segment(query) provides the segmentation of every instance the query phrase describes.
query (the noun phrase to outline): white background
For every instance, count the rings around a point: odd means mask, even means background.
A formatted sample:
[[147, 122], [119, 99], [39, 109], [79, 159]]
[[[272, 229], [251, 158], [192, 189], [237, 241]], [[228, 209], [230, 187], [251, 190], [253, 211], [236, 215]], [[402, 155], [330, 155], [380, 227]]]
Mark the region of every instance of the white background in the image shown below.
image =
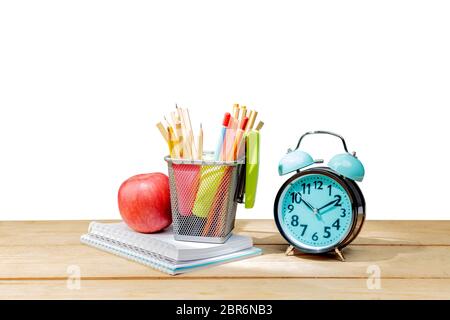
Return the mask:
[[[295, 146], [299, 136], [307, 130], [326, 129], [341, 133], [366, 166], [366, 177], [361, 186], [366, 196], [369, 219], [449, 219], [449, 170], [446, 165], [450, 155], [447, 111], [450, 101], [450, 3], [446, 1], [240, 1], [81, 1], [16, 1], [0, 2], [0, 216], [1, 220], [74, 219], [119, 218], [116, 200], [118, 187], [123, 180], [137, 173], [167, 170], [162, 156], [168, 151], [154, 125], [177, 104], [189, 108], [196, 127], [202, 120], [207, 146], [213, 147], [223, 115], [235, 102], [256, 108], [266, 124], [262, 131], [262, 163], [257, 205], [253, 210], [238, 209], [239, 218], [271, 218], [275, 193], [286, 177], [277, 177], [277, 163], [287, 148]], [[305, 140], [304, 148], [318, 158], [327, 158], [341, 151], [339, 140], [319, 137]]]

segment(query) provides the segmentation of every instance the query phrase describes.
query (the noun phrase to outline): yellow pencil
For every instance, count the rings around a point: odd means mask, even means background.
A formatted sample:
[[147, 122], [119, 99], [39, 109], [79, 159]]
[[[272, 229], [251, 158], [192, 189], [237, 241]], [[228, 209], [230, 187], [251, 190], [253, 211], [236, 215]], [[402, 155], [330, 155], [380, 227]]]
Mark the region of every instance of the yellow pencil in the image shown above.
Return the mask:
[[173, 129], [171, 127], [167, 127], [168, 135], [168, 142], [170, 157], [173, 158], [175, 157], [174, 150], [174, 144], [173, 133]]
[[179, 153], [180, 158], [184, 158], [185, 154], [184, 153], [184, 141], [183, 137], [182, 128], [181, 122], [177, 119], [176, 125], [177, 145], [177, 149]]

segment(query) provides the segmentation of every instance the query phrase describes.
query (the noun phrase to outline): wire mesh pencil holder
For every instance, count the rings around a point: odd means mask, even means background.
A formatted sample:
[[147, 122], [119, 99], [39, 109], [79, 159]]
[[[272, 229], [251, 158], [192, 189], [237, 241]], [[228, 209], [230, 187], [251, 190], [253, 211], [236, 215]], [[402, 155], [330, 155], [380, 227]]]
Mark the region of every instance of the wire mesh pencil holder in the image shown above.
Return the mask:
[[[238, 202], [242, 203], [243, 181], [245, 174], [245, 159], [234, 161], [216, 161], [173, 159], [168, 156], [164, 158], [168, 165], [170, 191], [174, 236], [175, 240], [215, 243], [223, 243], [229, 238], [234, 227], [236, 210]], [[205, 153], [204, 159], [211, 158], [211, 153]]]

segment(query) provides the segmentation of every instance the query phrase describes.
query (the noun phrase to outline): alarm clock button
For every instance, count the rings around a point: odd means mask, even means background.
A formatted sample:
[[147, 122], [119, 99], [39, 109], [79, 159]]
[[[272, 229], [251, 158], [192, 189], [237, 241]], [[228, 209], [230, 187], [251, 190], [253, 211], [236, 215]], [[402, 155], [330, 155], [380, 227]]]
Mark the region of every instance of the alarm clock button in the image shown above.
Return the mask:
[[344, 153], [336, 155], [329, 161], [328, 166], [335, 171], [343, 176], [356, 181], [362, 181], [364, 177], [365, 171], [364, 167], [359, 159], [352, 155], [348, 153]]
[[280, 176], [287, 174], [314, 164], [313, 158], [307, 153], [298, 149], [287, 154], [281, 159], [279, 163], [278, 170]]

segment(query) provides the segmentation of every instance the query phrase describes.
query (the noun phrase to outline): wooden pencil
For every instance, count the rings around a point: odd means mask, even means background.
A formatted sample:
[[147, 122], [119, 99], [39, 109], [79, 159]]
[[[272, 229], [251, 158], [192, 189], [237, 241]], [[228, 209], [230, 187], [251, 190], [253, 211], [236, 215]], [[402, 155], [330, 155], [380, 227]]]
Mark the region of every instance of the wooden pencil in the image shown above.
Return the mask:
[[170, 119], [166, 119], [168, 118], [166, 116], [162, 117], [164, 118], [166, 128], [167, 127], [171, 127], [173, 130], [173, 134], [175, 134], [175, 125], [171, 123]]
[[189, 141], [190, 137], [187, 131], [186, 126], [186, 120], [184, 116], [184, 113], [182, 109], [176, 105], [176, 109], [180, 123], [181, 127], [181, 131], [183, 138], [184, 139], [180, 139], [181, 146], [183, 151], [183, 158], [186, 159], [192, 159], [192, 155], [190, 146], [189, 145]]
[[156, 126], [160, 132], [167, 144], [168, 142], [169, 144], [168, 133], [168, 132], [161, 122], [158, 122], [156, 125]]
[[263, 121], [259, 121], [258, 124], [255, 129], [256, 131], [260, 131], [264, 125], [264, 122]]
[[237, 130], [234, 142], [233, 143], [232, 149], [229, 155], [228, 160], [229, 161], [233, 161], [237, 160], [238, 154], [239, 149], [240, 149], [243, 137], [244, 137], [245, 129], [249, 120], [246, 116], [241, 123], [241, 127]]
[[232, 114], [235, 119], [238, 119], [239, 115], [239, 104], [234, 104], [233, 106], [233, 110]]
[[188, 146], [190, 153], [192, 156], [193, 159], [197, 153], [196, 149], [194, 136], [192, 128], [191, 120], [190, 119], [189, 111], [187, 108], [183, 110], [183, 113], [185, 118], [186, 130], [188, 132], [186, 132], [188, 139]]
[[252, 130], [257, 116], [258, 112], [254, 110], [253, 109], [250, 113], [248, 126], [248, 130]]
[[247, 111], [246, 106], [241, 106], [243, 107], [240, 107], [241, 112], [240, 113], [240, 119], [238, 124], [238, 128], [241, 128], [243, 122], [246, 117]]
[[241, 122], [242, 120], [242, 119], [246, 117], [247, 113], [247, 109], [246, 106], [243, 106], [239, 109], [241, 109], [240, 116]]
[[175, 127], [176, 125], [176, 132], [178, 145], [177, 149], [179, 153], [179, 155], [181, 159], [184, 158], [184, 139], [183, 134], [181, 121], [178, 118]]
[[167, 127], [168, 137], [168, 143], [170, 156], [171, 158], [175, 158], [174, 149], [174, 144], [173, 129], [171, 127]]
[[198, 160], [202, 160], [203, 156], [203, 133], [202, 124], [200, 124], [200, 129], [198, 137], [197, 150], [197, 158]]

